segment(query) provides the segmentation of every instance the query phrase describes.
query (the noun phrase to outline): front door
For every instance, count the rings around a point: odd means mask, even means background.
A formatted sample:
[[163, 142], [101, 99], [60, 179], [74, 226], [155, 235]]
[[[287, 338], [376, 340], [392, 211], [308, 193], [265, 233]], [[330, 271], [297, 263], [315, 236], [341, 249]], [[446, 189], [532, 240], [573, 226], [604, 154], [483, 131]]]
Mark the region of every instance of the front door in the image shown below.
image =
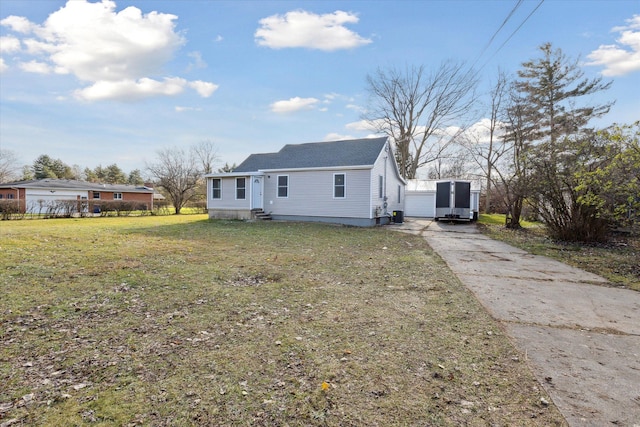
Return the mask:
[[251, 209], [263, 209], [263, 176], [253, 176], [251, 183]]

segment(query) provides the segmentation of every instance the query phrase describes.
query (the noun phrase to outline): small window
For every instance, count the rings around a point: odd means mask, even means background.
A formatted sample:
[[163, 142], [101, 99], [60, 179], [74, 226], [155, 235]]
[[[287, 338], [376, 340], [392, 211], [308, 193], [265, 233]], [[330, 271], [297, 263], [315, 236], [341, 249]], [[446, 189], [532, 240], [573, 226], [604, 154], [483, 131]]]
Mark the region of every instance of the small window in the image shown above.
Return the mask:
[[94, 191], [93, 194], [93, 199], [100, 199], [100, 192]]
[[221, 179], [217, 178], [213, 179], [212, 180], [212, 199], [221, 199]]
[[381, 198], [381, 200], [384, 196], [384, 177], [381, 175], [379, 175], [379, 198]]
[[236, 199], [241, 200], [245, 199], [246, 197], [246, 178], [236, 178]]
[[14, 194], [10, 194], [12, 193], [8, 194], [7, 195], [7, 199], [14, 199]]
[[3, 194], [0, 194], [0, 199], [2, 199], [4, 197]]
[[346, 179], [345, 174], [334, 174], [334, 198], [345, 198], [346, 196]]
[[113, 196], [114, 200], [122, 200], [123, 198], [123, 197], [122, 193], [114, 193]]
[[401, 185], [398, 185], [398, 198], [397, 203], [400, 204], [401, 202]]
[[277, 193], [277, 197], [282, 198], [287, 198], [288, 196], [288, 177], [287, 175], [277, 176], [277, 182], [278, 186]]

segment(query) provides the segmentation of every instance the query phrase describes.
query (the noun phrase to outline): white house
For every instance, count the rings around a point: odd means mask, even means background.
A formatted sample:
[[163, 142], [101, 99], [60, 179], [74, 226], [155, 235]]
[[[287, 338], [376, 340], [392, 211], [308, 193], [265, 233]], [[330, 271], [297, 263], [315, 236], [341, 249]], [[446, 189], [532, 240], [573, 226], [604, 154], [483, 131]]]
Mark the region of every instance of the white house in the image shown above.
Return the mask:
[[[480, 183], [475, 181], [464, 181], [452, 179], [434, 180], [426, 180], [410, 179], [407, 184], [406, 192], [405, 211], [405, 216], [432, 218], [445, 218], [457, 212], [456, 209], [460, 206], [464, 206], [460, 213], [464, 212], [464, 218], [457, 218], [462, 220], [467, 219], [476, 219], [479, 211], [479, 201], [481, 189]], [[456, 191], [460, 187], [465, 187], [466, 191]]]
[[252, 154], [232, 172], [207, 174], [207, 206], [210, 218], [249, 219], [266, 215], [276, 220], [328, 222], [359, 226], [369, 226], [389, 223], [393, 217], [393, 211], [403, 211], [406, 181], [400, 175], [390, 143], [386, 137], [377, 138], [285, 145], [278, 153]]

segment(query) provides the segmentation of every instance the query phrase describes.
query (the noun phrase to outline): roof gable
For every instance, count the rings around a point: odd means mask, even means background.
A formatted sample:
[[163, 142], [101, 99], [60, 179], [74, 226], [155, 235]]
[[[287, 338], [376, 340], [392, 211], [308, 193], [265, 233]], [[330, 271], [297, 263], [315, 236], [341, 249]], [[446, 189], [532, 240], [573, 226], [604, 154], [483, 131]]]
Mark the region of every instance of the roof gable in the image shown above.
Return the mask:
[[260, 170], [297, 169], [307, 169], [337, 167], [373, 166], [386, 144], [387, 137], [310, 143], [302, 144], [286, 144], [278, 153], [252, 154], [236, 168], [233, 172], [252, 172]]

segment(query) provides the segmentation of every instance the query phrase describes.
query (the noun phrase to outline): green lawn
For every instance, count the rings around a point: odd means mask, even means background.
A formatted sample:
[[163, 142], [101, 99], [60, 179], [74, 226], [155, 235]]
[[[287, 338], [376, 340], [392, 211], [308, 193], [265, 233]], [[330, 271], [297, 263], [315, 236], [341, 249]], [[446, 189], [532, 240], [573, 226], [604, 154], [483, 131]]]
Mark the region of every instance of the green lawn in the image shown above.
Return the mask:
[[365, 229], [313, 224], [210, 221], [203, 215], [157, 217], [0, 221], [0, 424], [25, 425], [281, 426], [426, 425], [430, 426], [489, 425], [545, 426], [566, 424], [554, 406], [539, 403], [546, 395], [504, 333], [420, 237], [398, 233], [385, 228]]
[[587, 244], [558, 242], [548, 238], [542, 224], [522, 221], [523, 230], [511, 230], [505, 228], [505, 216], [497, 214], [486, 215], [482, 214], [479, 218], [479, 223], [483, 232], [491, 237], [513, 245], [534, 254], [548, 256], [568, 264], [600, 275], [610, 281], [613, 286], [624, 287], [635, 290], [640, 292], [640, 240], [639, 236], [620, 235], [614, 236], [608, 244]]

